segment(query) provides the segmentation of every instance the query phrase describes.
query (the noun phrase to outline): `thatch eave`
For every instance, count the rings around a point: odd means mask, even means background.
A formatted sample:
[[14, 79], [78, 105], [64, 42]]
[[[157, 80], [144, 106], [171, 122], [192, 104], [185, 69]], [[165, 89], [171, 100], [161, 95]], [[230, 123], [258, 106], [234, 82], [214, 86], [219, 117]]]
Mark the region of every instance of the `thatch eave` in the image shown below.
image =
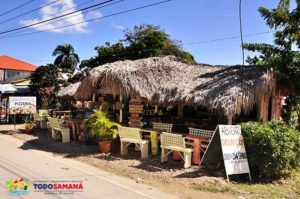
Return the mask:
[[146, 99], [152, 103], [175, 104], [183, 103], [193, 106], [201, 106], [213, 111], [227, 115], [232, 115], [240, 114], [241, 110], [247, 111], [251, 110], [254, 104], [258, 102], [262, 95], [267, 95], [273, 92], [275, 84], [275, 79], [273, 73], [270, 69], [264, 67], [250, 66], [246, 67], [240, 66], [221, 66], [199, 65], [191, 65], [184, 62], [173, 56], [168, 56], [164, 57], [155, 57], [133, 61], [127, 60], [106, 64], [92, 69], [89, 74], [82, 82], [74, 96], [78, 99], [82, 99], [86, 100], [90, 99], [97, 88], [102, 87], [110, 89], [114, 94], [133, 97], [141, 97]]
[[57, 97], [65, 99], [75, 99], [74, 96], [77, 90], [81, 83], [82, 82], [76, 82], [78, 83], [71, 84], [65, 87], [63, 87], [58, 91], [57, 96]]

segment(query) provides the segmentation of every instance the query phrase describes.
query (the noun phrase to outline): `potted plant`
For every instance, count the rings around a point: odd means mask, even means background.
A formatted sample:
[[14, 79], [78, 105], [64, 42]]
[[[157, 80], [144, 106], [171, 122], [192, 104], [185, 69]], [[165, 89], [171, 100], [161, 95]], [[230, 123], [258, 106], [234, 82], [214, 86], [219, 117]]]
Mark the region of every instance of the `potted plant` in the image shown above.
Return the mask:
[[111, 141], [116, 138], [118, 134], [118, 130], [117, 127], [121, 125], [119, 124], [111, 121], [108, 117], [106, 112], [102, 110], [102, 107], [101, 107], [97, 109], [94, 109], [92, 114], [84, 121], [85, 128], [88, 132], [89, 135], [97, 139], [98, 143], [99, 143], [100, 151], [107, 154], [110, 150], [111, 146]]
[[31, 134], [33, 133], [35, 126], [35, 122], [31, 119], [27, 117], [26, 118], [24, 124], [25, 122], [25, 129], [26, 133]]

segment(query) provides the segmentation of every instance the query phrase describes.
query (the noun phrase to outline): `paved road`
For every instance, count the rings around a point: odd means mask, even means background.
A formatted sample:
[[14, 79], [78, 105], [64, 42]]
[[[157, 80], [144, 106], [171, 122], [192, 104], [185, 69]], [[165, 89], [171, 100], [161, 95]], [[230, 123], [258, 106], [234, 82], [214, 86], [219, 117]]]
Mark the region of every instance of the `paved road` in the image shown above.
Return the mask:
[[[10, 137], [12, 136], [0, 134], [0, 198], [48, 198], [101, 199], [103, 198], [108, 199], [128, 199], [152, 199], [156, 198], [163, 199], [176, 198], [176, 197], [162, 192], [149, 186], [138, 184], [134, 181], [111, 174], [77, 161], [63, 158], [59, 156], [55, 156], [51, 153], [38, 150], [31, 146], [27, 148], [28, 144], [24, 145], [23, 141]], [[45, 194], [45, 192], [36, 192], [33, 188], [32, 184], [35, 181], [57, 181], [55, 180], [70, 181], [82, 181], [83, 188], [83, 192], [77, 192], [71, 195], [49, 194]], [[21, 177], [28, 178], [30, 184], [29, 188], [30, 192], [27, 196], [9, 196], [6, 191], [4, 181], [15, 179]]]

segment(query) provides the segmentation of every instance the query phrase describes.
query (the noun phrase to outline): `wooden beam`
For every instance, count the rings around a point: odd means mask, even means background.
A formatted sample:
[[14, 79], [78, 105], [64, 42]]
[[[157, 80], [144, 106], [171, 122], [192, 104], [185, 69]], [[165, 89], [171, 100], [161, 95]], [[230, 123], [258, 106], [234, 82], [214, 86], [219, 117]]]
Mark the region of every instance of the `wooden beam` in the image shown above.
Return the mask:
[[122, 123], [123, 113], [122, 108], [123, 110], [123, 103], [122, 105], [123, 100], [123, 96], [122, 95], [118, 96], [120, 97], [120, 104], [121, 108], [120, 106], [119, 119], [119, 123]]

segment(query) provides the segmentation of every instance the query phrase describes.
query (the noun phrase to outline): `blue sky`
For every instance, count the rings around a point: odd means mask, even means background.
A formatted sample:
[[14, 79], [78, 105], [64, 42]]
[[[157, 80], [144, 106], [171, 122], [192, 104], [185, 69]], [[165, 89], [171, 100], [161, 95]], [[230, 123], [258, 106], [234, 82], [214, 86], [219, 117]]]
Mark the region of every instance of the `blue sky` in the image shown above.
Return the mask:
[[[239, 36], [238, 0], [173, 0], [170, 2], [153, 7], [107, 18], [101, 19], [95, 22], [88, 22], [75, 26], [63, 29], [58, 29], [53, 32], [49, 31], [37, 34], [28, 35], [20, 37], [2, 38], [5, 34], [0, 35], [0, 55], [8, 55], [28, 62], [38, 66], [53, 62], [54, 58], [52, 54], [53, 49], [58, 45], [64, 43], [69, 43], [73, 45], [77, 54], [79, 55], [81, 59], [85, 59], [95, 55], [94, 47], [102, 45], [107, 41], [113, 43], [117, 41], [123, 37], [124, 28], [131, 28], [135, 25], [146, 23], [159, 25], [174, 39], [182, 41], [183, 49], [192, 53], [199, 63], [218, 64], [241, 64], [242, 60], [239, 39], [234, 39], [221, 41], [202, 43], [192, 45], [192, 43], [212, 40], [230, 37]], [[90, 1], [88, 0], [61, 0], [41, 10], [29, 14], [2, 24], [1, 22], [32, 9], [53, 1], [54, 0], [36, 0], [31, 3], [14, 12], [0, 17], [0, 32], [16, 27], [30, 24], [46, 18], [60, 10], [69, 9], [80, 9], [72, 7]], [[263, 6], [269, 8], [274, 8], [278, 1], [248, 0], [243, 0], [243, 30], [244, 34], [250, 34], [269, 31], [269, 29], [257, 11], [259, 6]], [[88, 13], [81, 14], [71, 18], [52, 24], [38, 28], [49, 29], [76, 22], [87, 20], [96, 17], [104, 16], [125, 10], [157, 2], [161, 0], [126, 0], [120, 3]], [[262, 34], [244, 38], [246, 42], [272, 42], [272, 34]], [[29, 0], [19, 1], [3, 0], [0, 9], [1, 14]], [[90, 4], [84, 6], [86, 6], [101, 2], [101, 0], [95, 0]], [[27, 32], [37, 31], [34, 28]]]

